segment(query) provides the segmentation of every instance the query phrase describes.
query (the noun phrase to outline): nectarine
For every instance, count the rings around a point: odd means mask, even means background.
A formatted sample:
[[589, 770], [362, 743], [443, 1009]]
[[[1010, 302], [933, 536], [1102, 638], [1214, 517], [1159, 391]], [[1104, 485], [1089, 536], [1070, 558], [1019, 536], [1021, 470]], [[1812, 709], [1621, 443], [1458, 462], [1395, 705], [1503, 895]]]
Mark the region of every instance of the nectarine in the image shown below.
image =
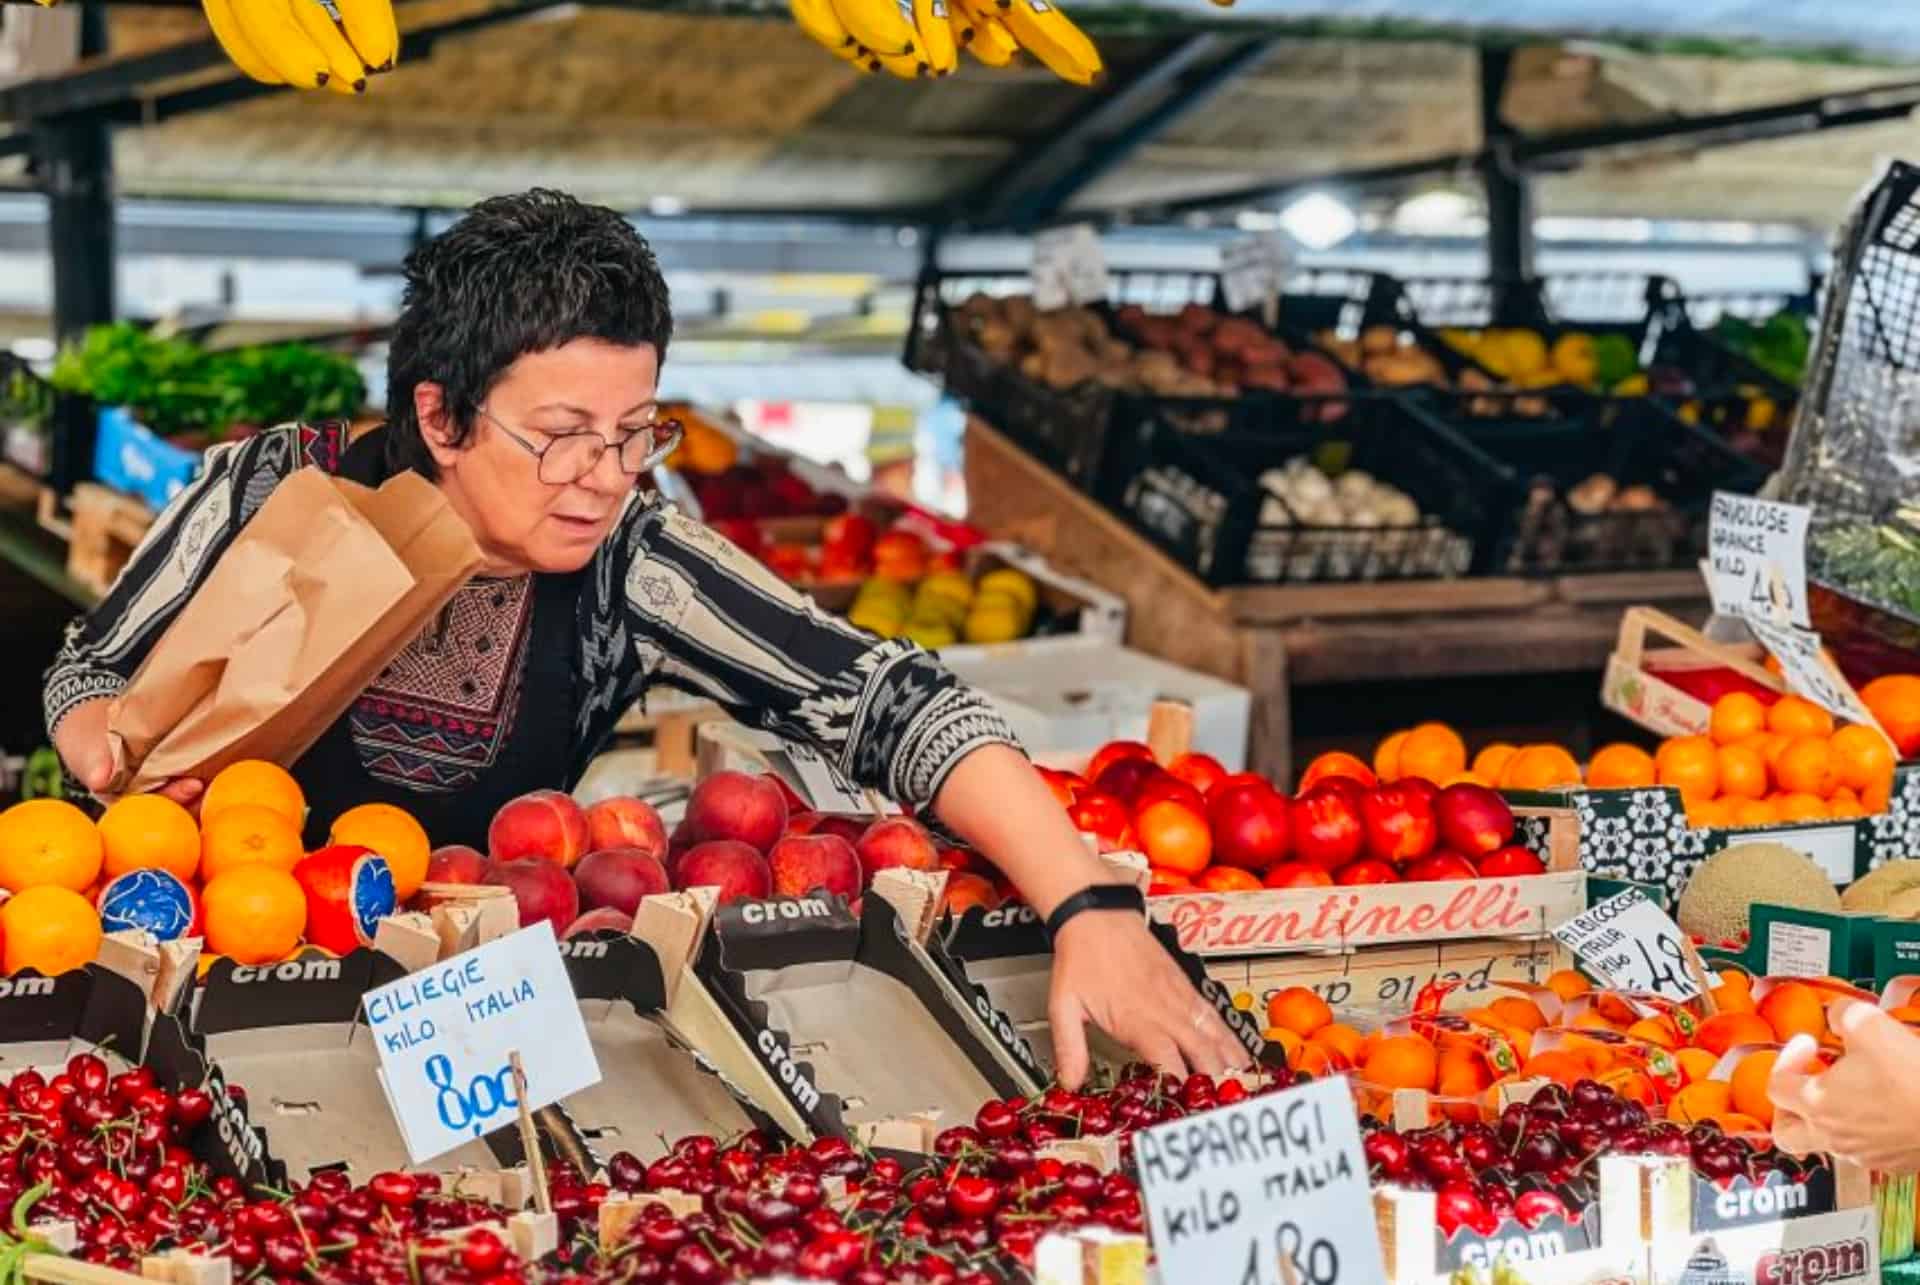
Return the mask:
[[521, 796], [502, 807], [493, 819], [488, 832], [489, 854], [495, 863], [531, 857], [545, 858], [569, 869], [588, 851], [589, 833], [586, 816], [570, 796], [555, 790], [540, 790]]
[[723, 840], [740, 842], [763, 854], [784, 834], [789, 811], [787, 798], [773, 778], [723, 770], [698, 783], [688, 802], [684, 823], [695, 843]]

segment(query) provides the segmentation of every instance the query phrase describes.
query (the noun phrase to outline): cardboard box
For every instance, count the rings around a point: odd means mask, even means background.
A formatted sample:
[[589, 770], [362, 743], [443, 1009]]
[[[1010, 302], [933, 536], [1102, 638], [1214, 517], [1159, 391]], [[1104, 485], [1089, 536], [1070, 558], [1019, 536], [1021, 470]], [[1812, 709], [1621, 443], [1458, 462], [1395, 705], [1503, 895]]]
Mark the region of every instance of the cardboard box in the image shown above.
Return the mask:
[[1694, 1175], [1682, 1161], [1662, 1165], [1637, 1160], [1641, 1178], [1643, 1231], [1649, 1244], [1647, 1278], [1652, 1285], [1732, 1285], [1736, 1282], [1872, 1282], [1879, 1277], [1879, 1237], [1871, 1180], [1865, 1171], [1846, 1165], [1817, 1169], [1807, 1182], [1787, 1183], [1777, 1175], [1758, 1185], [1743, 1177], [1724, 1190]]
[[174, 446], [137, 421], [127, 407], [103, 406], [98, 409], [93, 471], [96, 478], [106, 485], [137, 497], [157, 511], [165, 506], [190, 483], [202, 463], [202, 453]]

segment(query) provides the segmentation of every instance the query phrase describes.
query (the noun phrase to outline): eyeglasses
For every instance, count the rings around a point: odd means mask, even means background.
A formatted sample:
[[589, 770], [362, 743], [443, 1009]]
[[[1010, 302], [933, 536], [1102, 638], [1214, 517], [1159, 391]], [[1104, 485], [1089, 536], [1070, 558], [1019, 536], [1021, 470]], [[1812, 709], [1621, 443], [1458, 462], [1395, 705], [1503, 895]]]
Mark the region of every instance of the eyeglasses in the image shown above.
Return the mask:
[[676, 419], [653, 420], [615, 443], [590, 430], [555, 435], [542, 447], [521, 436], [482, 406], [478, 412], [537, 461], [539, 479], [544, 483], [557, 486], [573, 484], [593, 471], [608, 450], [617, 450], [621, 471], [635, 478], [659, 465], [678, 447], [684, 434], [683, 425]]

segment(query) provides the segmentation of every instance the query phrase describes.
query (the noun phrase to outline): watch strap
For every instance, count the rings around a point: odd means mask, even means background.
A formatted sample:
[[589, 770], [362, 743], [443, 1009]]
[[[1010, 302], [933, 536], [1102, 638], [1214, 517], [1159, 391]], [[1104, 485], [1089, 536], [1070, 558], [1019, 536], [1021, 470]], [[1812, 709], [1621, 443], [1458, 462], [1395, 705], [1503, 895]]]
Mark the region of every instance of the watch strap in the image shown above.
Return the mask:
[[1127, 911], [1138, 914], [1145, 914], [1145, 896], [1135, 884], [1097, 884], [1088, 887], [1064, 899], [1047, 918], [1045, 925], [1046, 935], [1051, 943], [1065, 924], [1080, 914], [1097, 911]]

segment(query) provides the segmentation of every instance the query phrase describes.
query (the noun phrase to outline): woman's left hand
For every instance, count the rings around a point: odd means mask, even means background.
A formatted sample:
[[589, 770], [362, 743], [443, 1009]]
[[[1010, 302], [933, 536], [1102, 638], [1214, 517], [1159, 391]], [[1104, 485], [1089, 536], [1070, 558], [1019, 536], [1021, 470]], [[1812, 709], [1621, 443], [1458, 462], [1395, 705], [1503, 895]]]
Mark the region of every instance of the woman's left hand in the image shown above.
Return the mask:
[[1777, 1059], [1767, 1090], [1776, 1108], [1773, 1135], [1780, 1148], [1798, 1154], [1827, 1151], [1872, 1169], [1895, 1173], [1920, 1171], [1920, 1085], [1916, 1085], [1913, 1068], [1920, 1063], [1920, 1036], [1871, 1003], [1843, 998], [1829, 1008], [1829, 1025], [1846, 1045], [1845, 1055], [1824, 1071], [1816, 1071], [1817, 1046], [1809, 1036], [1796, 1035]]
[[1085, 1025], [1089, 1021], [1165, 1073], [1183, 1075], [1192, 1069], [1213, 1076], [1248, 1065], [1249, 1056], [1136, 913], [1081, 913], [1062, 927], [1056, 940], [1049, 1006], [1057, 1075], [1062, 1085], [1075, 1090], [1084, 1082], [1090, 1065]]

